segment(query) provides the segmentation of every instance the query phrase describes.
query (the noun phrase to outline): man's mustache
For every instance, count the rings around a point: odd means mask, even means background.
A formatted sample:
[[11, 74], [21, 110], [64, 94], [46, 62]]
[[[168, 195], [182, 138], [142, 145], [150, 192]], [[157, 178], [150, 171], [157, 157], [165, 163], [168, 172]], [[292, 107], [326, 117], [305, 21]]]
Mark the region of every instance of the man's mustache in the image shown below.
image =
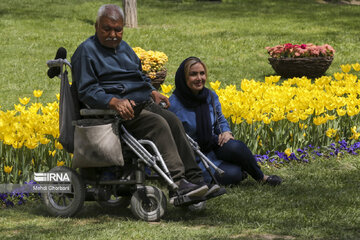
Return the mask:
[[109, 41], [116, 41], [119, 39], [117, 37], [113, 38], [109, 37], [104, 40]]

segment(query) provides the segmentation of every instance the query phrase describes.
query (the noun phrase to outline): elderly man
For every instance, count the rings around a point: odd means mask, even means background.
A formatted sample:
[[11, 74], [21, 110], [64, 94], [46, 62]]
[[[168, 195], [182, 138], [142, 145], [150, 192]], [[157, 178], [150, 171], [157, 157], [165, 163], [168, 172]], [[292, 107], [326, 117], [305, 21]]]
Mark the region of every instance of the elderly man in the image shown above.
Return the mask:
[[[124, 21], [123, 10], [115, 5], [104, 5], [99, 8], [95, 26], [96, 34], [90, 37], [78, 47], [71, 59], [73, 80], [77, 87], [79, 99], [82, 103], [91, 108], [114, 109], [125, 120], [124, 125], [135, 137], [152, 140], [156, 144], [166, 163], [174, 182], [179, 186], [179, 193], [183, 195], [209, 198], [219, 195], [219, 185], [206, 185], [203, 180], [202, 173], [198, 166], [192, 149], [187, 140], [182, 124], [174, 114], [160, 107], [158, 103], [163, 100], [169, 108], [169, 102], [167, 98], [159, 93], [151, 84], [150, 79], [143, 74], [140, 60], [130, 46], [122, 40]], [[139, 115], [135, 116], [134, 108], [137, 104], [146, 102], [152, 99], [153, 103], [147, 106]], [[173, 199], [174, 195], [169, 197]]]

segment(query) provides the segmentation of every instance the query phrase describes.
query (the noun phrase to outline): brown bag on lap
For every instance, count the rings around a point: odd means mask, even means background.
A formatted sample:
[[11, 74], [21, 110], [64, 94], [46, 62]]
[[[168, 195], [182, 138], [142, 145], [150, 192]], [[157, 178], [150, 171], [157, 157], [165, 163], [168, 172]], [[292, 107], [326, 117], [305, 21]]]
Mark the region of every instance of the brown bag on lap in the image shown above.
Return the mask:
[[83, 125], [80, 119], [75, 127], [74, 140], [74, 155], [72, 164], [73, 168], [101, 167], [116, 166], [124, 166], [124, 161], [122, 153], [121, 143], [115, 126], [116, 122], [112, 123], [96, 125], [89, 125], [88, 122]]

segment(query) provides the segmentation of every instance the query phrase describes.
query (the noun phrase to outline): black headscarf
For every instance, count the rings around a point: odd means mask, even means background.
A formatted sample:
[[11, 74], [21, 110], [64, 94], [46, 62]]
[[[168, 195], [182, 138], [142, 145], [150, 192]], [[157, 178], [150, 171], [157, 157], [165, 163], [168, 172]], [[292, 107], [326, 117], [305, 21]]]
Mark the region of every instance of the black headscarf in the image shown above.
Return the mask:
[[185, 68], [185, 64], [189, 59], [193, 59], [199, 62], [201, 62], [199, 58], [193, 57], [189, 57], [182, 62], [177, 70], [175, 77], [175, 86], [176, 88], [173, 94], [175, 94], [182, 104], [187, 108], [191, 108], [195, 109], [196, 119], [196, 131], [198, 143], [202, 151], [206, 153], [212, 150], [215, 145], [216, 141], [215, 136], [212, 135], [212, 128], [209, 107], [207, 100], [209, 94], [211, 94], [209, 89], [205, 87], [196, 95], [189, 88], [186, 83]]

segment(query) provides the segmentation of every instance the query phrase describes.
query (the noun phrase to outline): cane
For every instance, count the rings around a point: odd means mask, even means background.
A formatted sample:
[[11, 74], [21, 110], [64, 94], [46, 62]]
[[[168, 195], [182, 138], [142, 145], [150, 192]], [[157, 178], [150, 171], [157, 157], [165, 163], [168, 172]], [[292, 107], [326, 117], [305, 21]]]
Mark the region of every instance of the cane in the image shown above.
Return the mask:
[[210, 160], [200, 151], [200, 148], [197, 142], [193, 140], [190, 136], [186, 134], [187, 137], [191, 146], [193, 149], [199, 156], [205, 168], [209, 173], [212, 178], [215, 182], [217, 184], [219, 184], [210, 168], [210, 166], [214, 169], [219, 176], [222, 176], [224, 173], [224, 171], [218, 167]]

